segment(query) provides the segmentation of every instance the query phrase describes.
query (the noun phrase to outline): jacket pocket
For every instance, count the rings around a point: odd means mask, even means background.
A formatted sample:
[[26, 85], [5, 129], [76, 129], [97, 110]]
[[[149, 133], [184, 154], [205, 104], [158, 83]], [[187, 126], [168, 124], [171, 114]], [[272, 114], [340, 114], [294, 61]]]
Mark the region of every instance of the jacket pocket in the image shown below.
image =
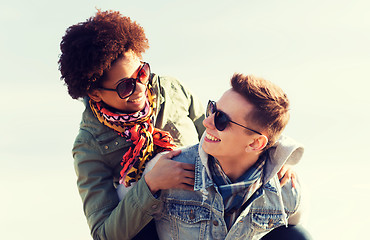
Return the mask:
[[202, 204], [197, 202], [191, 201], [175, 201], [177, 200], [171, 201], [171, 200], [166, 202], [165, 206], [165, 210], [170, 217], [173, 217], [179, 220], [189, 224], [193, 224], [202, 221], [210, 220], [211, 218], [211, 212], [210, 208], [205, 205], [200, 205]]
[[284, 225], [283, 216], [282, 214], [278, 213], [252, 213], [252, 217], [251, 222], [252, 220], [252, 226], [258, 231], [268, 231], [278, 227], [282, 225]]

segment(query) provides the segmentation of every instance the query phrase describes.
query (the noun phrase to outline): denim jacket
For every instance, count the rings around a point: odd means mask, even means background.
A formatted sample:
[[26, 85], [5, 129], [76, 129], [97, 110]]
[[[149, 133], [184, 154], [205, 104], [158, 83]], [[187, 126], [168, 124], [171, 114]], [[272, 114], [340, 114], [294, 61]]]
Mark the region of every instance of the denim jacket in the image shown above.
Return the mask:
[[[77, 182], [79, 193], [83, 202], [83, 209], [94, 239], [117, 239], [121, 240], [131, 239], [139, 233], [141, 229], [153, 219], [152, 213], [159, 204], [159, 200], [154, 198], [143, 178], [139, 180], [130, 193], [126, 195], [124, 199], [120, 200], [117, 195], [115, 186], [117, 185], [120, 174], [122, 157], [132, 144], [126, 141], [113, 130], [101, 124], [93, 114], [87, 103], [82, 117], [79, 131], [73, 146], [74, 165], [77, 177]], [[153, 119], [155, 127], [170, 132], [177, 146], [185, 146], [198, 143], [204, 129], [202, 122], [204, 118], [204, 110], [202, 104], [176, 79], [169, 77], [162, 77], [152, 74], [151, 79], [153, 89], [157, 97], [157, 108]]]
[[160, 239], [259, 239], [273, 229], [283, 225], [287, 225], [289, 217], [296, 213], [300, 202], [300, 185], [293, 189], [290, 182], [281, 188], [277, 173], [282, 165], [288, 161], [290, 163], [296, 163], [301, 157], [303, 153], [303, 148], [297, 145], [290, 139], [283, 137], [275, 146], [268, 150], [270, 157], [265, 166], [263, 181], [263, 186], [255, 192], [256, 198], [251, 197], [253, 200], [242, 212], [228, 232], [224, 218], [224, 207], [222, 197], [218, 191], [217, 187], [212, 181], [207, 162], [208, 156], [202, 149], [201, 145], [203, 141], [199, 144], [183, 149], [181, 154], [173, 159], [177, 161], [195, 164], [195, 180], [194, 191], [189, 191], [177, 189], [162, 190], [160, 198], [163, 203], [155, 214], [156, 226]]

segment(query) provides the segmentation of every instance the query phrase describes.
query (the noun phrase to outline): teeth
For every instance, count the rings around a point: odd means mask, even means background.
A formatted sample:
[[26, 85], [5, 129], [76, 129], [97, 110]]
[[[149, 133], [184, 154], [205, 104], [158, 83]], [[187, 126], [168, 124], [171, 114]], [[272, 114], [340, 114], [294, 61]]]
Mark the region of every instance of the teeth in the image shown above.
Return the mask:
[[129, 101], [132, 102], [138, 102], [142, 100], [142, 97], [139, 97], [139, 98], [131, 100]]
[[221, 140], [207, 133], [206, 136], [206, 138], [212, 141], [217, 141], [217, 142]]

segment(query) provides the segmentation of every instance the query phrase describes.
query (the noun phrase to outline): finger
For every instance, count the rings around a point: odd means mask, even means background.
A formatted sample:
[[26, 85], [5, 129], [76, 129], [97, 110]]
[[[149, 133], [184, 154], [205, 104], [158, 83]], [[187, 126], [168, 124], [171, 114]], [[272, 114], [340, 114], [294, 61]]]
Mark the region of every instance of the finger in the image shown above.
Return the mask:
[[280, 179], [280, 185], [283, 186], [288, 182], [291, 177], [291, 173], [293, 173], [288, 169], [285, 173], [283, 177], [281, 178]]
[[169, 155], [169, 158], [172, 158], [179, 155], [181, 152], [181, 150], [175, 150], [171, 151], [167, 154], [165, 155]]
[[186, 163], [182, 163], [180, 164], [181, 168], [183, 168], [185, 170], [191, 171], [195, 171], [195, 165], [193, 164]]
[[281, 181], [284, 175], [282, 175], [279, 171], [278, 174], [277, 173], [279, 180], [280, 181]]
[[288, 182], [289, 178], [286, 173], [283, 178], [280, 179], [280, 186], [282, 187], [283, 186]]
[[186, 185], [194, 186], [194, 184], [195, 180], [190, 178], [184, 178], [183, 180], [183, 184], [188, 184]]
[[182, 184], [177, 187], [177, 188], [191, 191], [194, 191], [194, 187], [186, 184]]
[[283, 176], [280, 170], [277, 174], [279, 179], [280, 182]]
[[287, 169], [284, 164], [283, 166], [278, 173], [278, 176], [280, 180], [285, 174]]
[[187, 178], [194, 179], [195, 177], [194, 171], [184, 171], [183, 176]]
[[292, 187], [295, 188], [296, 188], [297, 184], [297, 179], [295, 173], [293, 173], [291, 177], [292, 181]]
[[[175, 157], [181, 153], [181, 150], [174, 150], [169, 152], [168, 152], [165, 154], [163, 154], [164, 152], [162, 153], [163, 155], [157, 160], [159, 161], [168, 160], [172, 160], [173, 157]], [[159, 154], [161, 154], [160, 152]]]

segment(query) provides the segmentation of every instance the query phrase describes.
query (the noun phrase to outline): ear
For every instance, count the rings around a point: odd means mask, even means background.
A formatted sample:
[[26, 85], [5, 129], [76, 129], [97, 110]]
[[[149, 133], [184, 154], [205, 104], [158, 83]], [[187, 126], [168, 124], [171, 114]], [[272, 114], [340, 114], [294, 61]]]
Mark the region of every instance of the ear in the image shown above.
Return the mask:
[[95, 89], [91, 91], [88, 94], [88, 95], [93, 101], [98, 102], [102, 101], [101, 92], [99, 90]]
[[259, 135], [259, 136], [255, 138], [253, 142], [248, 146], [249, 149], [255, 151], [260, 151], [266, 146], [268, 142], [268, 138], [264, 135]]

